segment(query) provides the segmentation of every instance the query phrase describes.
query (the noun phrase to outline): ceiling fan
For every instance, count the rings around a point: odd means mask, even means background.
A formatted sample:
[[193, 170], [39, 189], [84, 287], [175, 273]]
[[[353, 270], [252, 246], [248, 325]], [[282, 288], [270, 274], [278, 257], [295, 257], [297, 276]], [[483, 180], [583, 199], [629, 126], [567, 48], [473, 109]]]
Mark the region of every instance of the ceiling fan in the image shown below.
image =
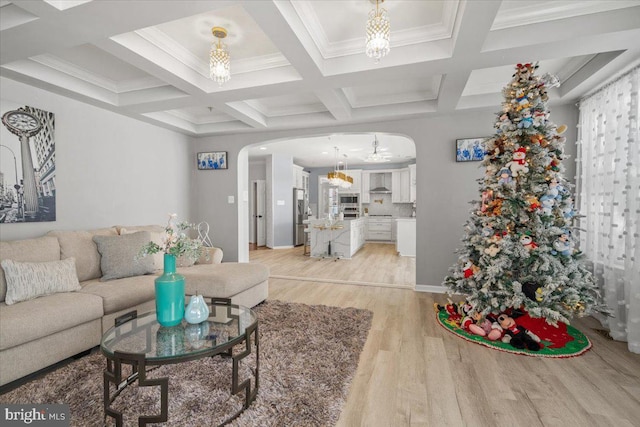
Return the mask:
[[391, 160], [392, 154], [388, 153], [378, 153], [379, 143], [377, 139], [377, 135], [374, 135], [374, 140], [372, 144], [374, 148], [372, 153], [371, 153], [363, 160], [366, 162], [377, 163], [388, 162]]

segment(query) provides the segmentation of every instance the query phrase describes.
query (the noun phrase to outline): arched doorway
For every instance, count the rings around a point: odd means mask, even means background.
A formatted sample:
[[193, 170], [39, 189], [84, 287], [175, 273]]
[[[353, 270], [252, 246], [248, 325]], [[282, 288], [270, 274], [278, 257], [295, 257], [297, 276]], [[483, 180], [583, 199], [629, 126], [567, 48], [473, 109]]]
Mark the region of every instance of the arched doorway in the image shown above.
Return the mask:
[[[256, 192], [264, 182], [265, 193], [263, 199], [266, 203], [264, 225], [266, 234], [272, 236], [263, 240], [267, 247], [287, 250], [294, 246], [292, 231], [288, 236], [284, 231], [293, 230], [293, 195], [291, 190], [296, 187], [293, 169], [297, 167], [307, 173], [309, 187], [306, 193], [310, 210], [317, 217], [322, 217], [323, 213], [319, 206], [319, 177], [325, 176], [335, 165], [333, 147], [338, 147], [341, 154], [347, 155], [348, 169], [354, 171], [362, 171], [367, 178], [379, 169], [391, 171], [408, 170], [411, 165], [415, 176], [415, 142], [405, 135], [384, 133], [358, 132], [357, 133], [327, 134], [278, 139], [245, 146], [239, 153], [245, 167], [240, 167], [238, 180], [241, 185], [243, 198], [248, 203], [239, 205], [239, 227], [245, 230], [239, 232], [239, 251], [246, 253], [240, 260], [250, 261], [249, 244], [257, 241], [256, 216], [261, 214], [253, 207], [258, 199]], [[380, 213], [382, 207], [389, 216], [411, 216], [415, 208], [415, 178], [412, 192], [407, 191], [406, 199], [392, 200], [390, 195], [376, 195], [376, 205], [369, 208]], [[389, 159], [379, 163], [364, 161], [375, 149]], [[357, 193], [366, 194], [363, 205], [374, 203], [369, 196], [369, 180], [365, 188], [359, 187]], [[274, 188], [286, 181], [287, 175], [289, 179], [288, 189], [278, 192]], [[415, 267], [411, 279], [415, 285]], [[363, 214], [363, 206], [359, 206], [359, 215]], [[376, 139], [379, 143], [378, 147], [372, 146]], [[288, 166], [289, 172], [283, 172]]]

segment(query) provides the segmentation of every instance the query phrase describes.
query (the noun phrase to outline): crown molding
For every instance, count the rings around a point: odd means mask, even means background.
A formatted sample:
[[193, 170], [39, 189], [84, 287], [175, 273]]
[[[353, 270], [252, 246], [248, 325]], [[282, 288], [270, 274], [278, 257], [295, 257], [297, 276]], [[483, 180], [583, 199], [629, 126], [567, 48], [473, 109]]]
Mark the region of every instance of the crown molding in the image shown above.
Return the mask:
[[116, 85], [117, 88], [116, 93], [123, 93], [160, 87], [167, 86], [167, 83], [163, 82], [163, 81], [152, 76], [146, 76], [135, 79], [132, 79], [119, 82]]
[[[209, 78], [209, 68], [208, 55], [205, 59], [196, 55], [177, 42], [171, 37], [164, 32], [154, 27], [134, 31], [134, 33], [168, 54], [186, 66], [190, 68], [206, 78]], [[253, 72], [268, 69], [291, 65], [281, 53], [277, 53], [236, 60], [233, 59], [233, 52], [230, 50], [232, 75]]]
[[50, 54], [45, 54], [36, 56], [30, 58], [30, 60], [63, 73], [69, 76], [99, 87], [113, 93], [118, 94], [134, 91], [166, 86], [166, 83], [152, 76], [146, 76], [119, 82], [113, 80], [96, 74], [77, 65]]
[[541, 2], [548, 4], [541, 5], [540, 2], [534, 3], [522, 3], [523, 6], [503, 11], [499, 11], [490, 30], [492, 31], [499, 30], [544, 22], [569, 18], [578, 16], [615, 10], [629, 7], [638, 6], [638, 1], [620, 0], [615, 1], [597, 2], [584, 1], [578, 2], [559, 2], [551, 1]]
[[352, 108], [361, 108], [395, 104], [402, 104], [415, 102], [428, 101], [437, 99], [442, 77], [441, 75], [431, 76], [429, 87], [422, 90], [417, 90], [405, 92], [401, 92], [392, 94], [376, 94], [361, 96], [357, 95], [355, 88], [343, 88], [342, 91], [349, 102]]
[[299, 104], [274, 108], [268, 107], [258, 100], [257, 99], [243, 101], [248, 105], [266, 117], [276, 117], [289, 116], [303, 114], [326, 112], [328, 111], [325, 105], [319, 102], [315, 103]]
[[216, 111], [216, 113], [211, 112], [211, 116], [207, 117], [207, 119], [203, 119], [199, 117], [180, 110], [172, 110], [168, 111], [165, 111], [165, 113], [186, 121], [195, 125], [201, 125], [215, 123], [219, 123], [235, 121], [234, 118], [224, 113]]
[[113, 93], [117, 93], [117, 83], [110, 79], [100, 76], [74, 64], [50, 54], [43, 54], [28, 58], [32, 61], [53, 69], [75, 78], [107, 90]]

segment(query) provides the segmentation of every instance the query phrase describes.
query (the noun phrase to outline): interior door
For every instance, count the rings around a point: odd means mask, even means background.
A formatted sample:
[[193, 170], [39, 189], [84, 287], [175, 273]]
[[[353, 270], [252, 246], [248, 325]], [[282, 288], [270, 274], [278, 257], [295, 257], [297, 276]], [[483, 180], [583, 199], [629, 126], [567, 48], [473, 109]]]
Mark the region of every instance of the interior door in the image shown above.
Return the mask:
[[257, 246], [266, 246], [266, 181], [262, 180], [256, 180], [256, 210], [255, 214], [256, 226], [256, 242]]

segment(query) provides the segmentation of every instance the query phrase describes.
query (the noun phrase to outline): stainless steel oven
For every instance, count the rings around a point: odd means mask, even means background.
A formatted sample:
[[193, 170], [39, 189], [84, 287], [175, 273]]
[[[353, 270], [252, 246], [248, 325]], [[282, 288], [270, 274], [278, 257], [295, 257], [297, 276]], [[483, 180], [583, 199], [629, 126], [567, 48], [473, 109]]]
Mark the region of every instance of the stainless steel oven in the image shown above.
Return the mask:
[[354, 218], [359, 218], [360, 214], [358, 209], [354, 208], [345, 208], [343, 211], [344, 217], [353, 219]]
[[341, 194], [339, 195], [340, 205], [343, 206], [352, 205], [359, 206], [359, 194], [353, 193], [348, 194], [344, 193], [346, 194]]

